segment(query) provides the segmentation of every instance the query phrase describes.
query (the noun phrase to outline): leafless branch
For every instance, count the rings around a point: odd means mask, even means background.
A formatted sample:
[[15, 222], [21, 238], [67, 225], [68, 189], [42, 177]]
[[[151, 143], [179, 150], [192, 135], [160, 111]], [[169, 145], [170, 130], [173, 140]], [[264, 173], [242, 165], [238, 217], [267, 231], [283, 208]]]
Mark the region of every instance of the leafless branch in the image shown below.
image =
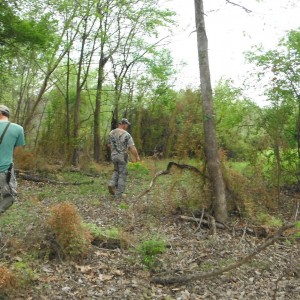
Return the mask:
[[172, 166], [175, 166], [181, 169], [188, 169], [200, 175], [204, 178], [206, 178], [206, 175], [198, 169], [196, 167], [184, 164], [180, 164], [173, 162], [169, 162], [166, 170], [157, 172], [155, 176], [150, 183], [149, 188], [143, 192], [138, 196], [137, 196], [136, 200], [140, 199], [143, 196], [149, 192], [154, 185], [155, 182], [159, 176], [169, 174]]
[[226, 0], [226, 3], [236, 6], [237, 6], [243, 9], [248, 13], [251, 13], [252, 11], [245, 7], [241, 5], [228, 0]]

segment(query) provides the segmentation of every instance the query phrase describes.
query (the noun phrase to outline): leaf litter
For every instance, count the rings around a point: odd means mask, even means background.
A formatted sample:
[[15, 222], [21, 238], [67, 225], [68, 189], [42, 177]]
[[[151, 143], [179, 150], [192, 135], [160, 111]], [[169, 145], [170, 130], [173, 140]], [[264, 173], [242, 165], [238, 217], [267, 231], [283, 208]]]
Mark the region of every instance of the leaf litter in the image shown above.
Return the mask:
[[[151, 205], [152, 198], [150, 193], [141, 198], [135, 206], [131, 206], [132, 198], [128, 197], [125, 201], [130, 209], [124, 209], [119, 203], [115, 203], [111, 196], [104, 192], [97, 196], [97, 189], [105, 191], [106, 187], [100, 177], [100, 183], [96, 181], [93, 186], [94, 192], [83, 195], [75, 195], [72, 190], [65, 187], [63, 192], [45, 194], [45, 184], [22, 181], [19, 185], [26, 191], [21, 194], [19, 201], [12, 209], [15, 213], [30, 205], [30, 222], [6, 224], [0, 242], [0, 263], [12, 267], [28, 258], [36, 279], [19, 289], [15, 289], [2, 295], [3, 299], [124, 299], [137, 300], [144, 299], [187, 300], [214, 299], [300, 299], [300, 253], [299, 240], [295, 239], [291, 241], [284, 237], [260, 253], [248, 263], [214, 278], [193, 281], [182, 284], [164, 285], [151, 283], [152, 276], [176, 275], [183, 276], [197, 272], [208, 272], [228, 265], [252, 252], [263, 240], [249, 235], [233, 234], [227, 230], [218, 230], [216, 236], [210, 235], [210, 231], [195, 224], [181, 220], [178, 214], [155, 214]], [[120, 228], [133, 238], [128, 249], [107, 249], [92, 245], [88, 255], [79, 261], [50, 259], [46, 256], [35, 258], [28, 248], [43, 237], [43, 225], [40, 218], [47, 218], [47, 210], [64, 193], [67, 200], [72, 199], [85, 222], [95, 224], [102, 228]], [[146, 268], [136, 250], [137, 243], [143, 239], [154, 235], [163, 237], [167, 244], [167, 251], [158, 255], [154, 267]], [[128, 190], [134, 190], [133, 184], [140, 190], [144, 183], [136, 181], [143, 179], [137, 179], [128, 185]], [[41, 195], [34, 205], [28, 202], [28, 195]], [[24, 226], [26, 232], [21, 236], [15, 236], [19, 226]], [[57, 191], [59, 187], [53, 187]]]

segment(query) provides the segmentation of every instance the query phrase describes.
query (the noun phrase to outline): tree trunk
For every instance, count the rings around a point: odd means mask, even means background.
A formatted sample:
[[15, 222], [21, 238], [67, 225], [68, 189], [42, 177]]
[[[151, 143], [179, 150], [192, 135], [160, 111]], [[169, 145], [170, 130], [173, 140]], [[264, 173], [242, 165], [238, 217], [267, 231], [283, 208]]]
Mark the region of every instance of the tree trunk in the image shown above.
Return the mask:
[[[67, 55], [67, 65], [66, 84], [66, 95], [65, 99], [66, 111], [66, 127], [67, 145], [67, 149], [68, 157], [70, 153], [71, 137], [71, 130], [70, 107], [70, 97], [69, 93], [70, 87], [70, 51], [68, 48]], [[69, 37], [67, 32], [67, 40], [69, 43]]]
[[74, 117], [73, 140], [73, 145], [71, 164], [74, 166], [78, 166], [79, 162], [80, 144], [79, 146], [80, 128], [80, 119], [81, 97], [81, 93], [83, 86], [84, 83], [86, 79], [85, 75], [85, 79], [81, 80], [82, 71], [84, 59], [84, 56], [85, 42], [87, 38], [86, 31], [87, 33], [87, 21], [85, 18], [84, 32], [82, 35], [81, 49], [79, 61], [78, 66], [77, 76], [76, 87], [76, 97], [74, 111]]
[[97, 89], [96, 97], [95, 101], [94, 122], [94, 161], [97, 163], [101, 162], [100, 161], [101, 154], [100, 135], [100, 115], [102, 98], [102, 94], [104, 75], [104, 67], [106, 63], [107, 60], [103, 58], [103, 53], [101, 53], [101, 56], [99, 62], [98, 70]]
[[198, 54], [200, 74], [203, 117], [205, 144], [205, 154], [209, 178], [212, 186], [213, 196], [213, 212], [217, 221], [221, 222], [225, 222], [228, 216], [227, 213], [227, 209], [225, 192], [225, 188], [217, 146], [214, 116], [213, 102], [208, 55], [208, 44], [205, 27], [204, 17], [203, 0], [194, 0], [195, 6], [195, 15], [197, 35]]

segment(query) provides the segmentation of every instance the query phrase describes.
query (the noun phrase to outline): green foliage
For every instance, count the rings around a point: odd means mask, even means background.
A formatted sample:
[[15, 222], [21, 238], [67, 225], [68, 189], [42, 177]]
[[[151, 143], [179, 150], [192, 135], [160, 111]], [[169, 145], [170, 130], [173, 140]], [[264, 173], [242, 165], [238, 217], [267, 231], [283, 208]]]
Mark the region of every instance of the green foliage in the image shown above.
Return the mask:
[[105, 237], [114, 239], [115, 238], [120, 238], [120, 233], [119, 229], [115, 228], [104, 229], [92, 223], [83, 223], [83, 226], [90, 232], [93, 237], [101, 238]]
[[13, 262], [12, 269], [13, 269], [16, 276], [17, 281], [19, 286], [24, 287], [30, 285], [36, 280], [38, 279], [38, 275], [36, 271], [30, 266], [30, 262], [24, 261], [18, 261], [14, 263]]
[[38, 220], [39, 216], [34, 213], [31, 208], [37, 205], [35, 203], [33, 198], [28, 198], [26, 202], [22, 203], [22, 210], [18, 210], [15, 204], [4, 214], [1, 214], [0, 223], [0, 228], [5, 229], [11, 232], [18, 233], [19, 233], [22, 238], [26, 234], [24, 231], [20, 231], [18, 230], [22, 227], [24, 223], [31, 223], [38, 222]]
[[200, 101], [201, 98], [198, 90], [187, 89], [181, 93], [178, 97], [175, 108], [171, 116], [170, 125], [168, 130], [171, 134], [167, 142], [167, 155], [175, 156], [181, 159], [186, 158], [203, 158], [203, 136], [202, 113]]
[[228, 80], [226, 81], [220, 81], [216, 87], [214, 93], [215, 110], [216, 118], [215, 117], [216, 128], [219, 145], [225, 151], [229, 158], [236, 160], [248, 160], [252, 153], [258, 150], [254, 147], [257, 142], [257, 135], [259, 132], [256, 125], [259, 118], [259, 112], [260, 110], [257, 105], [242, 96], [242, 90], [234, 87]]
[[137, 248], [138, 253], [141, 255], [142, 262], [146, 267], [150, 269], [154, 267], [157, 261], [157, 258], [158, 254], [164, 253], [166, 250], [166, 246], [165, 241], [161, 239], [156, 238], [154, 239], [146, 240], [140, 243]]
[[256, 220], [257, 224], [260, 225], [265, 225], [271, 227], [275, 227], [277, 228], [282, 226], [283, 224], [283, 223], [280, 219], [263, 212], [259, 212], [257, 215]]
[[[297, 229], [300, 229], [300, 222], [297, 222], [295, 226]], [[298, 238], [300, 238], [300, 232], [298, 232], [298, 234], [297, 232], [295, 236]]]
[[38, 22], [32, 19], [21, 19], [18, 15], [14, 10], [13, 6], [8, 4], [8, 2], [3, 0], [0, 4], [0, 44], [10, 48], [11, 50], [15, 50], [13, 46], [29, 44], [30, 45], [36, 45], [44, 47], [49, 40], [51, 35], [50, 31], [49, 20], [47, 20], [47, 16], [42, 17], [42, 19]]
[[93, 244], [97, 245], [101, 245], [101, 247], [106, 247], [110, 249], [112, 248], [115, 249], [115, 248], [128, 249], [128, 248], [130, 244], [130, 238], [128, 234], [124, 232], [120, 229], [115, 227], [105, 229], [91, 223], [84, 223], [83, 225], [86, 230], [90, 233], [93, 239]]
[[228, 165], [229, 167], [233, 169], [239, 173], [243, 174], [247, 174], [247, 167], [249, 166], [249, 162], [245, 161], [240, 162], [230, 161], [229, 160]]
[[137, 162], [133, 163], [129, 162], [128, 165], [128, 170], [136, 175], [141, 176], [150, 174], [149, 173], [149, 171], [146, 165], [142, 162]]
[[129, 205], [124, 203], [120, 203], [119, 208], [123, 210], [128, 210], [129, 209]]
[[[277, 209], [278, 201], [276, 197], [276, 190], [273, 188], [266, 185], [262, 170], [262, 166], [258, 165], [254, 166], [250, 164], [245, 165], [245, 168], [241, 171], [236, 169], [236, 164], [231, 162], [225, 162], [222, 167], [224, 179], [228, 191], [227, 198], [227, 206], [230, 211], [238, 208], [243, 215], [248, 218], [256, 222], [258, 214], [262, 211], [268, 211], [268, 209]], [[277, 220], [272, 220], [275, 224]], [[271, 217], [270, 218], [269, 217], [271, 223]]]
[[272, 50], [264, 51], [264, 49], [257, 48], [255, 52], [247, 53], [248, 60], [256, 65], [257, 69], [257, 84], [263, 83], [269, 106], [262, 109], [261, 116], [257, 124], [261, 129], [262, 133], [260, 139], [263, 151], [272, 149], [273, 154], [267, 157], [268, 161], [266, 167], [269, 173], [267, 177], [278, 188], [283, 185], [291, 185], [299, 182], [299, 152], [299, 142], [300, 122], [299, 118], [300, 100], [299, 96], [300, 68], [300, 30], [292, 30], [285, 35], [277, 45], [276, 49]]

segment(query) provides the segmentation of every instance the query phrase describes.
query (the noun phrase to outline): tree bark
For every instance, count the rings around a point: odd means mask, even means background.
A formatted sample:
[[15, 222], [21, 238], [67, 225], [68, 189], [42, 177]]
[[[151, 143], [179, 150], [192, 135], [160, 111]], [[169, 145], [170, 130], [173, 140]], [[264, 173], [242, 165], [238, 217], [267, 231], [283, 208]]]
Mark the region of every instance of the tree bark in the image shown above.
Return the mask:
[[77, 166], [79, 162], [79, 156], [80, 148], [78, 143], [80, 127], [80, 117], [81, 97], [81, 93], [83, 85], [81, 81], [82, 68], [83, 66], [84, 54], [85, 42], [87, 37], [86, 34], [86, 21], [85, 19], [85, 24], [84, 33], [82, 37], [81, 49], [79, 61], [77, 74], [76, 89], [76, 97], [74, 109], [74, 118], [73, 139], [73, 144], [72, 159], [71, 161], [72, 165]]
[[197, 37], [198, 53], [200, 74], [203, 117], [205, 144], [205, 153], [208, 173], [212, 187], [213, 195], [213, 213], [217, 221], [221, 222], [225, 222], [228, 216], [227, 211], [224, 180], [223, 179], [217, 145], [216, 136], [214, 117], [213, 101], [210, 74], [208, 54], [208, 42], [205, 27], [204, 17], [203, 0], [194, 0], [195, 6], [195, 14]]
[[105, 65], [108, 60], [104, 55], [103, 50], [101, 50], [101, 52], [98, 67], [97, 89], [96, 97], [95, 101], [94, 122], [94, 161], [97, 163], [101, 162], [100, 161], [101, 155], [100, 134], [100, 115], [102, 99], [102, 95], [104, 76], [104, 69]]
[[[66, 146], [68, 156], [68, 158], [70, 154], [71, 138], [71, 125], [70, 106], [70, 51], [68, 48], [67, 55], [67, 65], [66, 84], [66, 94], [65, 98], [66, 114], [66, 128], [67, 144], [67, 148]], [[67, 31], [67, 40], [69, 43], [69, 35]]]

